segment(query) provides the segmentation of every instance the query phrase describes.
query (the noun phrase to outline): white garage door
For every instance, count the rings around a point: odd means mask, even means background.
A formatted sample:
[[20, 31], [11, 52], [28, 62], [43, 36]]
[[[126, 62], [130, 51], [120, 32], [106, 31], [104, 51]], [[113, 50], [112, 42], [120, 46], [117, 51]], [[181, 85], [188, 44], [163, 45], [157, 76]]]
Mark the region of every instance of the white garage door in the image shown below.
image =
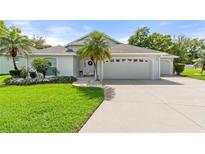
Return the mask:
[[106, 79], [152, 79], [152, 64], [151, 60], [143, 58], [116, 58], [108, 61], [105, 61], [103, 67], [103, 78]]
[[161, 75], [170, 75], [170, 69], [171, 65], [170, 67], [170, 62], [167, 60], [160, 60], [160, 71]]

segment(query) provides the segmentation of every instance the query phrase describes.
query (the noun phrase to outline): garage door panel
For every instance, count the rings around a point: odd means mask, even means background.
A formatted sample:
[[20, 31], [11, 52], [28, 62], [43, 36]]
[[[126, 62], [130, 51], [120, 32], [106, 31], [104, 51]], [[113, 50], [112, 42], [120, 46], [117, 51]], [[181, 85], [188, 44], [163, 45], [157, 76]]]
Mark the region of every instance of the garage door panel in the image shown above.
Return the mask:
[[133, 58], [131, 62], [128, 61], [124, 62], [122, 62], [122, 59], [119, 59], [121, 60], [117, 62], [115, 59], [113, 62], [105, 62], [104, 65], [104, 71], [103, 69], [104, 75], [104, 79], [151, 79], [151, 71], [152, 73], [151, 67], [152, 69], [151, 64], [152, 64], [150, 60], [140, 59], [141, 61], [140, 63], [139, 58], [137, 62], [136, 61], [135, 63]]

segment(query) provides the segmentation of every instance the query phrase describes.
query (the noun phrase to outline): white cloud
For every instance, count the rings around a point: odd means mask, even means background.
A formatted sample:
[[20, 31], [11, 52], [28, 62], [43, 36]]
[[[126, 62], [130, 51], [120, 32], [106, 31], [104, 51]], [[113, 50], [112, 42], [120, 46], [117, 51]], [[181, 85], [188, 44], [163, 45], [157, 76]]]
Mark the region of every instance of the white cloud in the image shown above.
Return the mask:
[[52, 45], [52, 46], [61, 45], [66, 45], [68, 42], [68, 40], [63, 39], [56, 37], [45, 37], [46, 43]]
[[158, 24], [161, 26], [163, 26], [168, 25], [172, 23], [171, 21], [162, 21]]
[[118, 38], [117, 40], [123, 43], [128, 44], [128, 41], [129, 37], [128, 36], [126, 37]]
[[197, 31], [188, 33], [187, 34], [188, 36], [192, 38], [196, 38], [205, 39], [205, 28], [201, 28], [197, 29]]
[[64, 34], [71, 32], [72, 32], [76, 31], [72, 28], [67, 26], [63, 27], [65, 26], [59, 26], [55, 27], [50, 27], [46, 29], [48, 32], [48, 33], [61, 35]]
[[203, 32], [197, 32], [192, 34], [191, 36], [192, 38], [196, 38], [205, 39], [205, 31], [201, 31]]
[[25, 21], [21, 20], [23, 21], [11, 21], [9, 26], [12, 26], [13, 25], [21, 29], [22, 30], [22, 34], [25, 35], [26, 35], [31, 38], [31, 37], [36, 36], [41, 36], [42, 34], [41, 32], [33, 27], [31, 22], [33, 21]]
[[80, 29], [78, 30], [75, 28], [70, 26], [66, 26], [62, 25], [58, 26], [49, 25], [47, 28], [42, 31], [41, 30], [36, 28], [32, 25], [32, 21], [25, 21], [21, 20], [19, 21], [11, 21], [9, 22], [9, 26], [11, 26], [13, 25], [21, 29], [23, 35], [27, 35], [30, 39], [31, 38], [34, 36], [42, 36], [46, 41], [46, 43], [54, 46], [55, 45], [64, 45], [88, 33], [93, 30], [93, 28], [89, 26], [85, 25], [82, 25]]
[[89, 26], [85, 25], [83, 25], [82, 28], [84, 31], [89, 32], [93, 31], [93, 28]]
[[88, 33], [92, 30], [92, 27], [91, 27], [84, 25], [83, 25], [80, 30], [80, 31], [75, 29], [75, 28], [67, 26], [53, 26], [49, 27], [46, 29], [47, 33], [45, 37], [47, 43], [53, 45], [64, 45]]

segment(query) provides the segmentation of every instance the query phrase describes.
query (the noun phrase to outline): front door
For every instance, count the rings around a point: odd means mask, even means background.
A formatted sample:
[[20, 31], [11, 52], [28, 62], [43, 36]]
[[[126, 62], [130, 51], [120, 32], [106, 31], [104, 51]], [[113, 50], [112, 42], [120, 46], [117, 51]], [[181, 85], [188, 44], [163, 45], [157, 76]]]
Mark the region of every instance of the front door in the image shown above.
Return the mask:
[[83, 75], [87, 76], [94, 75], [94, 66], [92, 61], [90, 60], [84, 60], [83, 73]]

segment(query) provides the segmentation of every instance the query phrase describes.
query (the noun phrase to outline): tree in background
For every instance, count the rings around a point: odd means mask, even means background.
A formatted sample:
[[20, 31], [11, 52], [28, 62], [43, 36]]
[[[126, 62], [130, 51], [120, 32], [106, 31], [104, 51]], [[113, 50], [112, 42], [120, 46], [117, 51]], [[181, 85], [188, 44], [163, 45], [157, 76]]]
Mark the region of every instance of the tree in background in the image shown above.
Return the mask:
[[12, 27], [9, 28], [7, 32], [0, 36], [0, 53], [5, 53], [9, 54], [12, 58], [15, 71], [16, 70], [18, 70], [18, 68], [16, 64], [16, 58], [17, 54], [21, 55], [22, 54], [28, 54], [30, 50], [29, 46], [32, 44], [30, 40], [29, 40], [27, 36], [25, 36], [21, 35], [21, 30], [18, 28], [12, 26]]
[[160, 51], [169, 52], [171, 49], [173, 45], [171, 36], [169, 35], [165, 35], [158, 33], [150, 33], [150, 29], [147, 27], [141, 27], [143, 28], [138, 28], [134, 35], [130, 36], [129, 40], [128, 41], [130, 45], [134, 45], [137, 46], [151, 49]]
[[197, 59], [199, 54], [200, 53], [204, 50], [205, 46], [205, 42], [203, 39], [193, 38], [195, 39], [188, 38], [184, 36], [180, 36], [173, 38], [172, 39], [171, 35], [166, 35], [158, 33], [150, 33], [150, 29], [147, 27], [141, 27], [143, 28], [138, 28], [134, 35], [130, 36], [129, 40], [128, 41], [130, 45], [134, 45], [137, 46], [151, 49], [169, 53], [169, 54], [173, 54], [179, 56], [179, 58], [174, 60], [176, 61], [175, 62], [185, 63], [190, 64], [192, 64], [194, 59]]
[[99, 80], [98, 70], [98, 62], [106, 59], [110, 59], [111, 57], [110, 49], [108, 44], [105, 38], [105, 34], [100, 32], [94, 31], [89, 34], [89, 38], [88, 41], [84, 42], [84, 45], [79, 49], [77, 53], [80, 58], [87, 59], [91, 59], [93, 62], [95, 70], [95, 76], [96, 80]]
[[143, 47], [147, 48], [149, 45], [149, 40], [148, 40], [150, 33], [150, 28], [146, 27], [141, 27], [143, 28], [138, 28], [136, 32], [135, 31], [134, 35], [130, 36], [130, 38], [128, 40], [129, 44], [131, 45], [140, 46], [138, 47]]
[[31, 40], [33, 44], [33, 47], [37, 49], [42, 49], [47, 48], [52, 46], [47, 44], [46, 45], [46, 41], [47, 40], [43, 39], [43, 37], [36, 37], [34, 36]]

